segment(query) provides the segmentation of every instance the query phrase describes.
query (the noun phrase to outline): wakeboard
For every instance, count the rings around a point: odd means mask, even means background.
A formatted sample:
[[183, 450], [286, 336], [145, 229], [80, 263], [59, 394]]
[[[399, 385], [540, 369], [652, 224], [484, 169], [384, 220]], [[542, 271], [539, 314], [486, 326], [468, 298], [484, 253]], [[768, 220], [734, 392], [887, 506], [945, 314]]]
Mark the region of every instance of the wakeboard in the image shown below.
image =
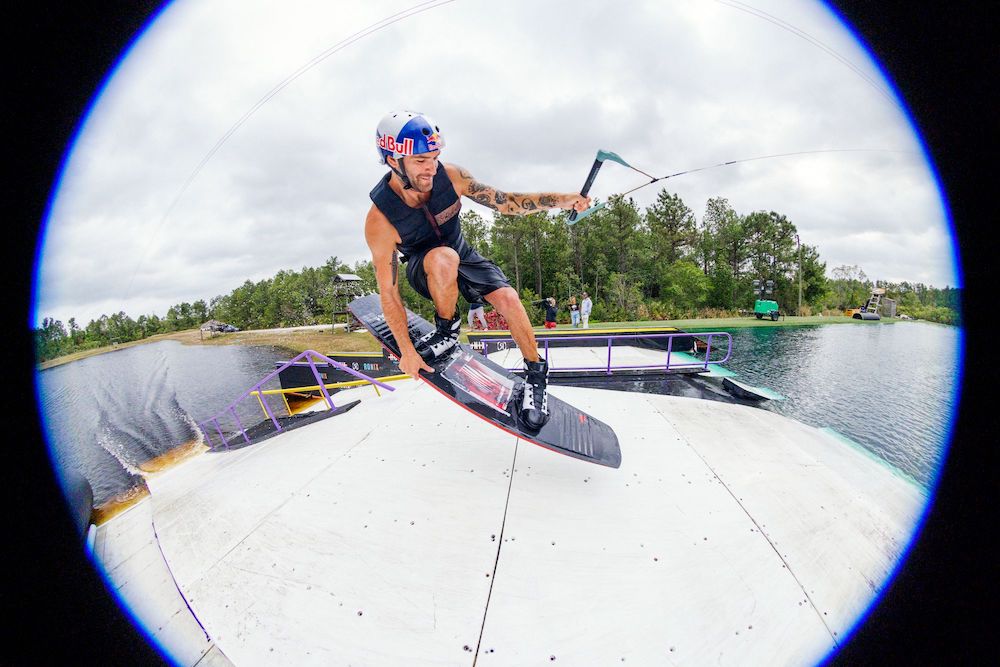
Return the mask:
[[[442, 394], [484, 420], [519, 438], [553, 451], [582, 460], [614, 468], [621, 465], [620, 446], [616, 435], [610, 426], [550, 394], [548, 398], [549, 419], [541, 429], [533, 429], [520, 419], [516, 408], [521, 394], [523, 379], [460, 342], [452, 352], [430, 364], [435, 373], [420, 371], [421, 379]], [[379, 294], [358, 297], [347, 307], [389, 353], [399, 358], [399, 347], [385, 319]], [[407, 310], [407, 320], [410, 339], [415, 341], [435, 328], [430, 322]]]

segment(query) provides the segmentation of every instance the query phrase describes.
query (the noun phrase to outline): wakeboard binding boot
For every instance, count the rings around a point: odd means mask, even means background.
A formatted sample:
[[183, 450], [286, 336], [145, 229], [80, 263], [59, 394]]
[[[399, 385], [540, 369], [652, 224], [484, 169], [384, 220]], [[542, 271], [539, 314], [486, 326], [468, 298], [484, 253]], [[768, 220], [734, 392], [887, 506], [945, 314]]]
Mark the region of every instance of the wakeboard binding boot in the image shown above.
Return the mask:
[[456, 348], [460, 330], [460, 318], [457, 314], [451, 319], [444, 319], [436, 313], [434, 317], [436, 326], [434, 330], [426, 334], [416, 341], [414, 345], [417, 351], [424, 360], [428, 364], [441, 358]]
[[547, 389], [548, 367], [547, 360], [541, 358], [538, 362], [524, 361], [525, 376], [521, 388], [520, 402], [518, 406], [520, 419], [528, 427], [535, 430], [541, 429], [550, 417], [547, 405]]

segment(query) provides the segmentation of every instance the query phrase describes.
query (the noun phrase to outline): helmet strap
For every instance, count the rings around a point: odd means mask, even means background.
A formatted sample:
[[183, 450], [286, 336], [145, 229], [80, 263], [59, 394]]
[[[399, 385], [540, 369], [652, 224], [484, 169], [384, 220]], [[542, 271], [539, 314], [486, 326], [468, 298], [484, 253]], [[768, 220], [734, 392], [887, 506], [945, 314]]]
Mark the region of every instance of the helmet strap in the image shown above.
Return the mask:
[[[403, 190], [412, 189], [412, 185], [408, 177], [405, 173], [405, 168], [397, 169], [387, 162], [391, 170], [399, 177], [403, 185]], [[402, 157], [396, 158], [398, 164], [403, 168]]]

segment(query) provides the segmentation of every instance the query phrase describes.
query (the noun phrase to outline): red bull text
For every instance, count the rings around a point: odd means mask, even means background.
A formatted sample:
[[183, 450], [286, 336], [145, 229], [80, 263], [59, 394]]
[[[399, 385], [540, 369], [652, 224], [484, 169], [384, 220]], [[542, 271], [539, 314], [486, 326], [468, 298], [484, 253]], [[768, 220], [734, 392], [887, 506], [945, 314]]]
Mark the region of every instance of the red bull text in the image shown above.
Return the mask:
[[407, 138], [400, 142], [396, 142], [393, 136], [389, 135], [385, 135], [377, 138], [377, 145], [381, 148], [399, 155], [412, 155], [414, 146], [412, 138]]

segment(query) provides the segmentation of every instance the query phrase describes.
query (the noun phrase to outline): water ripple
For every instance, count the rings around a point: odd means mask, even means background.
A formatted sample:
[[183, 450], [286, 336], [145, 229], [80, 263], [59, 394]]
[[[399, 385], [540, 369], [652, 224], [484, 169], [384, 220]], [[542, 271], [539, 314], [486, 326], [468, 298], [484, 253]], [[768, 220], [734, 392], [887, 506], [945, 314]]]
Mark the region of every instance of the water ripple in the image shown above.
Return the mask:
[[[213, 348], [183, 345], [170, 341], [138, 346], [60, 366], [39, 373], [41, 405], [52, 455], [58, 470], [72, 468], [84, 474], [93, 488], [95, 506], [126, 496], [143, 483], [142, 472], [144, 464], [186, 444], [202, 442], [196, 421], [222, 409], [245, 389], [273, 369], [274, 361], [287, 357], [285, 352], [270, 347], [238, 347]], [[243, 416], [251, 423], [256, 417], [250, 404]]]

